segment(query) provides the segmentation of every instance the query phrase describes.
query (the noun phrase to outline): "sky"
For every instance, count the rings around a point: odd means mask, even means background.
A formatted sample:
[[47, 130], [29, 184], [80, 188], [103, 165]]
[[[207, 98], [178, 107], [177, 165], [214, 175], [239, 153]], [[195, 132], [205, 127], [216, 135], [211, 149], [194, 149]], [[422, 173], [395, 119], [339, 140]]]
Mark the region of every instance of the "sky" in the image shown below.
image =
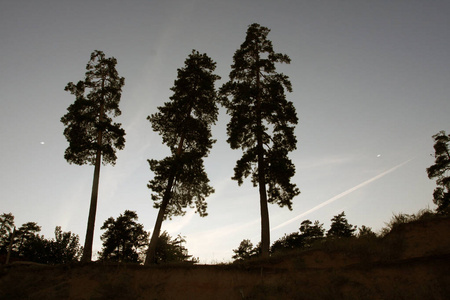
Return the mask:
[[[244, 41], [248, 25], [257, 23], [272, 30], [268, 36], [277, 52], [288, 54], [292, 63], [278, 66], [278, 71], [290, 77], [294, 91], [286, 96], [295, 106], [299, 120], [295, 130], [298, 141], [297, 149], [289, 155], [296, 167], [296, 174], [292, 179], [302, 192], [293, 201], [293, 211], [270, 204], [271, 242], [298, 230], [303, 219], [319, 220], [328, 231], [331, 218], [344, 210], [349, 223], [380, 231], [395, 213], [413, 214], [424, 208], [436, 209], [431, 199], [435, 183], [427, 177], [426, 170], [434, 161], [432, 136], [441, 130], [450, 131], [450, 34], [450, 1], [380, 0], [257, 1], [253, 0], [112, 1], [0, 0], [0, 213], [13, 213], [17, 227], [26, 222], [37, 222], [46, 238], [52, 238], [55, 226], [79, 235], [84, 245], [94, 166], [69, 165], [63, 158], [68, 144], [63, 134], [64, 125], [59, 121], [75, 98], [63, 89], [67, 83], [82, 80], [92, 51], [100, 50], [117, 59], [117, 70], [125, 79], [120, 106], [123, 114], [116, 119], [126, 131], [125, 150], [119, 151], [116, 166], [102, 166], [94, 241], [94, 252], [101, 250], [100, 227], [108, 217], [117, 217], [126, 210], [136, 211], [146, 230], [152, 232], [156, 217], [147, 183], [153, 177], [146, 159], [162, 159], [170, 152], [145, 118], [169, 99], [177, 72], [193, 49], [206, 53], [217, 63], [216, 75], [222, 76], [217, 88], [227, 81], [234, 53]], [[189, 253], [204, 263], [228, 262], [241, 241], [248, 238], [256, 245], [260, 239], [259, 194], [248, 180], [241, 186], [231, 179], [235, 162], [243, 153], [239, 150], [231, 150], [226, 141], [226, 125], [230, 119], [221, 107], [218, 121], [212, 130], [216, 142], [204, 164], [216, 193], [207, 198], [209, 215], [203, 218], [189, 209], [185, 215], [163, 223], [162, 230], [173, 236], [184, 235]]]

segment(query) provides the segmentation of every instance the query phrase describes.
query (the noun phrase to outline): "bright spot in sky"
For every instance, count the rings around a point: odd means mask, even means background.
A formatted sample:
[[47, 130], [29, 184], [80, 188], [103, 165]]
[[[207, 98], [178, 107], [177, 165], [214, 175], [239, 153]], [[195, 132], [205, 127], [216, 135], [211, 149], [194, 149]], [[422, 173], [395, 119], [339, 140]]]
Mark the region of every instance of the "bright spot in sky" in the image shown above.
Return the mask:
[[381, 157], [381, 154], [378, 154], [377, 156], [378, 158]]
[[41, 140], [40, 144], [43, 145], [46, 143], [42, 141]]

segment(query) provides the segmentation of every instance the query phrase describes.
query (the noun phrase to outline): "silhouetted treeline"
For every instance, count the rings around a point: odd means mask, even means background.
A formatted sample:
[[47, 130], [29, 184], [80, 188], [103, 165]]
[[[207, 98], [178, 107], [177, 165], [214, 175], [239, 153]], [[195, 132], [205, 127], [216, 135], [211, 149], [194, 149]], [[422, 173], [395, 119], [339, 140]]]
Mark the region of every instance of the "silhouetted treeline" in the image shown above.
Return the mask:
[[[344, 212], [335, 216], [331, 220], [330, 230], [326, 231], [321, 223], [317, 220], [313, 223], [309, 220], [303, 221], [300, 226], [299, 231], [284, 236], [273, 243], [271, 247], [271, 254], [282, 254], [292, 250], [325, 249], [339, 249], [349, 251], [358, 252], [358, 244], [367, 247], [377, 248], [380, 241], [401, 225], [412, 222], [447, 217], [444, 214], [427, 209], [423, 209], [415, 214], [406, 214], [402, 213], [394, 215], [390, 221], [386, 223], [385, 227], [381, 229], [379, 233], [375, 233], [371, 228], [363, 225], [359, 227], [349, 224], [346, 218]], [[237, 249], [233, 249], [234, 254], [232, 257], [235, 262], [239, 262], [260, 256], [260, 244], [254, 247], [250, 240], [244, 239]], [[363, 251], [375, 251], [378, 249], [367, 249]]]
[[0, 217], [0, 253], [2, 257], [2, 262], [5, 263], [13, 261], [29, 261], [46, 264], [62, 264], [77, 261], [81, 258], [82, 249], [79, 244], [79, 239], [78, 235], [62, 231], [60, 226], [55, 227], [55, 237], [52, 239], [47, 239], [43, 236], [38, 234], [42, 228], [34, 222], [29, 222], [24, 224], [17, 229], [14, 224], [14, 216], [10, 213], [3, 213]]
[[[60, 226], [56, 226], [53, 239], [48, 239], [39, 234], [41, 227], [35, 222], [28, 222], [16, 229], [12, 213], [3, 213], [0, 217], [0, 264], [9, 263], [16, 261], [26, 261], [44, 264], [66, 264], [80, 261], [83, 249], [79, 242], [79, 236], [70, 232], [63, 232]], [[138, 218], [136, 212], [127, 210], [115, 219], [111, 217], [105, 220], [101, 229], [106, 231], [100, 236], [103, 243], [102, 250], [98, 253], [100, 261], [135, 263], [142, 263], [149, 243], [149, 233], [144, 230], [143, 225], [137, 222]], [[174, 238], [165, 231], [160, 235], [156, 255], [156, 263], [162, 263], [183, 262], [194, 263], [198, 262], [198, 258], [193, 258], [183, 244], [187, 241], [180, 235]]]
[[[359, 234], [355, 234], [357, 227], [349, 224], [345, 216], [345, 211], [331, 218], [330, 228], [326, 233], [322, 223], [317, 220], [314, 223], [309, 220], [302, 221], [298, 232], [294, 232], [290, 234], [286, 234], [281, 238], [275, 241], [271, 246], [270, 251], [272, 254], [294, 249], [307, 249], [312, 247], [313, 245], [326, 239], [335, 239], [357, 237], [375, 235], [370, 227], [362, 226], [359, 230]], [[260, 252], [258, 244], [255, 248], [250, 241], [251, 240], [244, 239], [237, 249], [233, 249], [234, 254], [232, 258], [236, 261], [241, 261], [249, 258], [258, 256]]]
[[[101, 237], [103, 243], [102, 250], [98, 253], [100, 261], [126, 262], [131, 263], [140, 263], [144, 262], [146, 250], [149, 244], [149, 233], [145, 231], [143, 225], [137, 222], [138, 216], [136, 212], [127, 210], [115, 219], [111, 217], [106, 220], [101, 228], [104, 232]], [[159, 237], [158, 243], [155, 254], [155, 259], [157, 263], [185, 262], [190, 262], [194, 263], [198, 261], [188, 254], [188, 250], [182, 245], [187, 241], [180, 235], [173, 239], [165, 230]]]

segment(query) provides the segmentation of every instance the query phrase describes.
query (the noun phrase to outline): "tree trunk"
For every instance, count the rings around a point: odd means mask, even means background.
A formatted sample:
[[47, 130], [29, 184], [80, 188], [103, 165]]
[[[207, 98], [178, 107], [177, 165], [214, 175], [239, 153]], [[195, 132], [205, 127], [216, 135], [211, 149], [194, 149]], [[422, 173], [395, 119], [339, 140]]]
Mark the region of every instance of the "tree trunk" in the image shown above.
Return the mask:
[[145, 261], [145, 265], [156, 264], [156, 250], [157, 244], [161, 229], [162, 223], [164, 219], [165, 212], [170, 200], [171, 196], [171, 191], [174, 181], [175, 176], [175, 172], [172, 171], [168, 181], [168, 184], [166, 188], [158, 214], [150, 242]]
[[[97, 208], [98, 196], [99, 178], [100, 174], [101, 161], [102, 149], [101, 151], [102, 143], [102, 129], [99, 129], [97, 139], [98, 149], [97, 149], [95, 165], [91, 198], [89, 213], [87, 228], [86, 233], [85, 242], [83, 250], [83, 254], [81, 260], [83, 262], [91, 262], [92, 258], [93, 239], [94, 235], [96, 212]], [[103, 98], [100, 105], [99, 120], [99, 124], [102, 124], [104, 117], [104, 101]], [[104, 80], [102, 83], [102, 91], [104, 88]]]
[[[83, 251], [83, 255], [81, 261], [84, 262], [90, 262], [92, 258], [92, 252], [95, 222], [98, 198], [98, 192], [99, 180], [101, 161], [101, 150], [97, 150], [93, 181], [90, 206], [89, 213], [87, 228], [84, 247]], [[101, 139], [101, 134], [99, 134], [99, 135]]]
[[264, 153], [262, 145], [259, 145], [259, 136], [258, 138], [258, 179], [260, 199], [261, 226], [261, 251], [262, 257], [266, 258], [269, 257], [270, 239], [270, 234], [269, 217], [267, 196], [266, 187], [264, 167]]
[[[162, 223], [164, 219], [165, 212], [171, 198], [171, 192], [175, 178], [176, 171], [176, 166], [173, 166], [168, 181], [163, 197], [154, 228], [148, 249], [144, 265], [156, 264], [156, 249], [161, 229]], [[181, 155], [184, 141], [184, 135], [182, 135], [175, 155], [178, 157]]]
[[260, 72], [258, 67], [256, 76], [257, 92], [256, 106], [257, 120], [257, 144], [258, 166], [258, 180], [260, 199], [261, 227], [261, 255], [265, 258], [269, 257], [270, 239], [269, 215], [268, 208], [266, 187], [265, 174], [264, 151], [262, 134], [263, 136], [262, 123], [261, 103], [260, 96]]

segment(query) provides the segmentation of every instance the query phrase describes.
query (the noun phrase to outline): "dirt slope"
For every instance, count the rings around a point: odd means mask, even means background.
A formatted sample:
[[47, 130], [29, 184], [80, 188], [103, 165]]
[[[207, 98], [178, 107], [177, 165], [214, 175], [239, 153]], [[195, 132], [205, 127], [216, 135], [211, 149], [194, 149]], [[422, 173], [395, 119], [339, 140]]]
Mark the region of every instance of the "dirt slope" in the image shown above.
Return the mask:
[[450, 291], [450, 218], [404, 224], [396, 228], [382, 240], [350, 241], [331, 243], [324, 245], [323, 249], [291, 253], [264, 261], [256, 261], [237, 265], [195, 266], [180, 265], [149, 267], [133, 265], [108, 265], [96, 264], [64, 266], [19, 265], [4, 266], [0, 268], [0, 299], [262, 299], [449, 299]]

